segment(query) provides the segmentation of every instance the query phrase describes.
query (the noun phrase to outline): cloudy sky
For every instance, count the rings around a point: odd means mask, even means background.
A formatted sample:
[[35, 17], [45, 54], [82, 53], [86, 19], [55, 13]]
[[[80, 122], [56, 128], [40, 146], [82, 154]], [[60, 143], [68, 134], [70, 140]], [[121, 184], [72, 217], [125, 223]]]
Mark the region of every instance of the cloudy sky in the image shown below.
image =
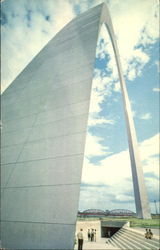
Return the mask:
[[[79, 209], [82, 210], [90, 208], [109, 209], [121, 208], [128, 209], [135, 211], [135, 208], [129, 155], [121, 92], [110, 39], [103, 25], [101, 31], [98, 42], [96, 53], [91, 104], [84, 164], [83, 169]], [[103, 1], [108, 5], [112, 19], [122, 63], [136, 128], [143, 169], [152, 212], [155, 212], [154, 200], [156, 200], [158, 205], [158, 164], [159, 112], [158, 108], [159, 98], [158, 73], [159, 75], [158, 60], [158, 25], [159, 19], [158, 15], [159, 9], [158, 4], [158, 0], [107, 0]], [[103, 2], [99, 0], [10, 0], [5, 0], [1, 3], [2, 7], [1, 26], [2, 44], [2, 92], [52, 37], [73, 18], [87, 10]]]

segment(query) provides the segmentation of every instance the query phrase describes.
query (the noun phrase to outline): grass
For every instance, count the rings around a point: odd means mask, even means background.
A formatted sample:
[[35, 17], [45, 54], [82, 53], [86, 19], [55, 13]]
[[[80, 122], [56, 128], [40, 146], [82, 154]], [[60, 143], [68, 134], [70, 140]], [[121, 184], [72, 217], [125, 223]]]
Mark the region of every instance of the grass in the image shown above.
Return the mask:
[[[149, 228], [156, 228], [156, 229], [160, 227], [160, 223], [159, 216], [152, 216], [152, 219], [140, 219], [133, 217], [105, 217], [100, 220], [111, 221], [111, 220], [114, 221], [130, 221], [130, 226], [132, 227]], [[77, 220], [99, 220], [100, 218], [91, 217], [89, 218], [82, 218], [78, 217]]]

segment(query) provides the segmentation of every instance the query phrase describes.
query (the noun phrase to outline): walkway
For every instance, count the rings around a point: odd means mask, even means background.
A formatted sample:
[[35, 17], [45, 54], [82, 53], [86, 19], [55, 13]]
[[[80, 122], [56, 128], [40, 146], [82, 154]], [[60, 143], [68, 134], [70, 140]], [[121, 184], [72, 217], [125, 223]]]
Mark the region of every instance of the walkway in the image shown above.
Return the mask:
[[[119, 248], [116, 248], [111, 245], [106, 243], [106, 239], [105, 238], [101, 238], [98, 242], [92, 242], [84, 241], [83, 248], [83, 250], [93, 250], [91, 249], [98, 250], [119, 250]], [[78, 249], [78, 245], [76, 244], [74, 249], [76, 250]]]

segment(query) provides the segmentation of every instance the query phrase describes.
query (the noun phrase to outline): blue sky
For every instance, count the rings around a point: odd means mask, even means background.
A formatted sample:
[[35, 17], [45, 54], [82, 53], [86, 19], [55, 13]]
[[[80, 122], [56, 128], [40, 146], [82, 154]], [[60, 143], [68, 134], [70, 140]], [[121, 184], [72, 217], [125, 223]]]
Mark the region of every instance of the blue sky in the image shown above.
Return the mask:
[[[79, 209], [81, 210], [92, 208], [109, 209], [122, 208], [135, 210], [131, 171], [125, 122], [122, 104], [122, 99], [114, 56], [109, 37], [104, 27], [102, 27], [97, 46], [95, 64], [88, 131], [83, 170]], [[154, 0], [128, 0], [124, 1], [118, 0], [106, 0], [111, 15], [119, 49], [122, 64], [135, 123], [143, 168], [152, 212], [155, 212], [154, 200], [156, 200], [158, 206], [158, 160], [159, 100], [158, 37], [158, 1]], [[73, 18], [92, 7], [101, 3], [103, 1], [95, 0], [13, 0], [4, 0], [2, 4], [1, 30], [2, 38], [2, 91], [6, 88], [21, 71], [53, 36]]]

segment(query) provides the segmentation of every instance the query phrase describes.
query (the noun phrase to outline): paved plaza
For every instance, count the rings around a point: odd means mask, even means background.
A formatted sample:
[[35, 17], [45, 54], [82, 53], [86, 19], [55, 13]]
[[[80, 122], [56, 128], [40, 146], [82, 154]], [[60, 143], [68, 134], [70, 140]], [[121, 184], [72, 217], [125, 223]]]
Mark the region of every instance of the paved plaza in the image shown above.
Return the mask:
[[[107, 250], [112, 249], [110, 250], [114, 249], [116, 250], [116, 249], [118, 250], [119, 248], [116, 248], [114, 247], [110, 244], [106, 243], [106, 239], [104, 238], [99, 239], [97, 242], [89, 242], [86, 240], [84, 240], [83, 246], [83, 250], [90, 250], [94, 249], [98, 250], [102, 250], [109, 249]], [[78, 248], [78, 244], [76, 244], [74, 249], [77, 250]]]
[[[76, 241], [77, 242], [77, 234], [80, 230], [82, 227], [83, 231], [84, 242], [83, 245], [83, 250], [87, 250], [94, 249], [98, 250], [107, 249], [117, 249], [119, 248], [114, 248], [111, 244], [107, 243], [106, 244], [107, 238], [102, 238], [101, 235], [101, 223], [99, 219], [96, 220], [92, 220], [86, 221], [88, 220], [82, 221], [77, 221], [76, 228], [76, 235], [75, 233]], [[87, 237], [88, 231], [88, 229], [96, 229], [96, 242], [93, 241], [93, 242], [88, 241], [88, 235]], [[78, 242], [75, 246], [74, 250], [78, 249]]]
[[[78, 220], [76, 226], [76, 231], [75, 235], [76, 243], [74, 250], [78, 250], [78, 246], [77, 233], [82, 229], [83, 236], [84, 240], [83, 246], [83, 250], [93, 250], [91, 249], [100, 250], [104, 250], [106, 249], [111, 250], [113, 249], [118, 250], [121, 248], [115, 247], [109, 243], [107, 238], [103, 237], [102, 229], [104, 225], [103, 225], [99, 219], [96, 220]], [[145, 228], [130, 228], [128, 224], [128, 223], [123, 226], [124, 230], [127, 229], [128, 234], [126, 235], [125, 236], [125, 232], [120, 233], [124, 235], [124, 236], [121, 237], [124, 239], [119, 239], [120, 243], [125, 243], [125, 237], [128, 241], [129, 238], [129, 241], [124, 249], [128, 249], [129, 244], [133, 246], [138, 244], [146, 244], [148, 245], [147, 246], [155, 248], [154, 242], [153, 241], [151, 246], [147, 244], [151, 242], [146, 242], [145, 238], [144, 237], [145, 232]], [[93, 241], [94, 242], [88, 241], [88, 231], [89, 229], [91, 233], [92, 228], [95, 232], [96, 229], [96, 235], [95, 237], [97, 242]], [[159, 239], [159, 230], [157, 229], [151, 229], [153, 233], [154, 237], [154, 239]], [[136, 236], [132, 234], [136, 232]], [[113, 226], [115, 226], [115, 223], [113, 223]], [[107, 223], [111, 223], [111, 221], [109, 222]], [[140, 237], [140, 241], [138, 241], [139, 239]], [[135, 247], [137, 250], [136, 245]], [[144, 241], [143, 243], [141, 242]], [[123, 244], [122, 245], [123, 248]]]

